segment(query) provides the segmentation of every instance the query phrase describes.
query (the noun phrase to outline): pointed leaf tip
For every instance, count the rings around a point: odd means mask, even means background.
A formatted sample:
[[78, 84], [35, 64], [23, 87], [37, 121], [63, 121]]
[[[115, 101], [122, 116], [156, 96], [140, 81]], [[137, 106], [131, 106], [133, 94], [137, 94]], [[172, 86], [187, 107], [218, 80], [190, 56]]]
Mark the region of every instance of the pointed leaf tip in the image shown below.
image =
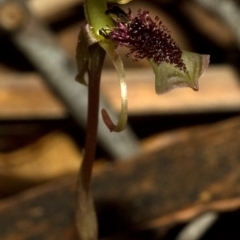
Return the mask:
[[199, 89], [198, 84], [198, 79], [204, 74], [209, 64], [210, 55], [200, 55], [200, 54], [183, 51], [182, 56], [183, 61], [186, 66], [187, 71], [185, 72], [177, 67], [171, 64], [164, 62], [158, 65], [151, 60], [149, 61], [153, 68], [155, 75], [155, 88], [157, 94], [162, 94], [172, 90], [172, 89], [182, 87], [189, 87], [196, 91]]

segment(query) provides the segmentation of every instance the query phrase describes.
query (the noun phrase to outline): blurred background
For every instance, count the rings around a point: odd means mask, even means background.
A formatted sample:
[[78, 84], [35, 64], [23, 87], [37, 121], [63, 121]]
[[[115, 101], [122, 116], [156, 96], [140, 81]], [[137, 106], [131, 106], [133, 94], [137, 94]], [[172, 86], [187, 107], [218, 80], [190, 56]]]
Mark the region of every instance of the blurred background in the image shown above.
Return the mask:
[[[185, 50], [210, 55], [210, 65], [203, 77], [199, 81], [199, 91], [195, 92], [191, 89], [177, 89], [164, 95], [155, 95], [154, 75], [148, 62], [143, 60], [136, 63], [125, 57], [128, 50], [118, 47], [126, 69], [128, 90], [129, 118], [127, 130], [119, 134], [110, 133], [100, 118], [99, 127], [99, 138], [93, 177], [93, 190], [96, 201], [101, 239], [154, 239], [175, 240], [240, 239], [240, 233], [240, 192], [240, 78], [239, 74], [240, 58], [240, 0], [153, 0], [145, 1], [135, 0], [123, 7], [126, 11], [129, 7], [135, 15], [138, 9], [148, 10], [153, 18], [157, 16], [170, 31], [176, 42]], [[74, 228], [74, 198], [75, 180], [82, 158], [84, 142], [87, 104], [87, 88], [77, 83], [74, 79], [77, 73], [75, 61], [76, 48], [80, 26], [85, 22], [84, 17], [83, 0], [27, 0], [23, 1], [7, 0], [0, 0], [0, 233], [1, 239], [76, 239]], [[106, 56], [101, 83], [101, 107], [106, 107], [113, 118], [117, 118], [120, 108], [120, 94], [118, 80], [110, 60]]]

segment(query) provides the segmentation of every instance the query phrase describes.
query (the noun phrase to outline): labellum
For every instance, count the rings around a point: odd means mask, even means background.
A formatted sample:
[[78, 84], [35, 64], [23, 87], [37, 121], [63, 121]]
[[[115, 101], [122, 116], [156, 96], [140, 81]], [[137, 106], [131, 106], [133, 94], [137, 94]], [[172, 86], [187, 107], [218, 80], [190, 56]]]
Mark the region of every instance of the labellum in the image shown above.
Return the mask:
[[194, 90], [198, 90], [198, 78], [202, 76], [209, 63], [209, 55], [203, 55], [182, 51], [178, 45], [171, 36], [170, 32], [168, 30], [157, 17], [153, 20], [150, 16], [148, 11], [143, 11], [139, 10], [136, 17], [134, 17], [130, 9], [128, 13], [123, 13], [123, 11], [118, 9], [118, 7], [114, 7], [113, 9], [106, 12], [108, 14], [115, 14], [117, 17], [115, 21], [115, 26], [111, 28], [105, 28], [100, 31], [100, 34], [111, 41], [115, 42], [115, 47], [122, 46], [129, 48], [130, 50], [126, 57], [132, 56], [133, 61], [137, 61], [144, 58], [148, 60], [153, 68], [155, 75], [155, 81], [156, 93], [159, 94], [165, 93], [177, 87], [190, 87]]

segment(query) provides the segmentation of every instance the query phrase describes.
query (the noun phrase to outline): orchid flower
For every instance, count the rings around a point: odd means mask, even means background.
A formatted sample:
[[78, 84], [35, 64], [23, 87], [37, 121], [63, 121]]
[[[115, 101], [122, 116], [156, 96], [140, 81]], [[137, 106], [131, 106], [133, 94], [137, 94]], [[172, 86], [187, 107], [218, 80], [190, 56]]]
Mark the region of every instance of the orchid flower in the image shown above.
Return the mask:
[[[189, 87], [194, 90], [198, 90], [198, 79], [202, 76], [209, 64], [209, 56], [183, 51], [179, 47], [177, 43], [173, 40], [169, 31], [162, 23], [158, 17], [151, 18], [148, 11], [138, 11], [137, 16], [134, 17], [130, 10], [126, 13], [118, 7], [114, 7], [110, 9], [107, 8], [106, 0], [85, 0], [85, 13], [88, 23], [82, 31], [79, 44], [82, 44], [81, 50], [78, 58], [79, 74], [77, 79], [81, 82], [85, 84], [84, 76], [85, 70], [84, 65], [93, 57], [87, 50], [87, 46], [97, 43], [104, 49], [109, 56], [116, 70], [119, 79], [121, 92], [121, 111], [118, 123], [114, 125], [105, 109], [102, 110], [103, 120], [110, 130], [118, 132], [123, 130], [127, 121], [127, 89], [124, 69], [121, 58], [116, 49], [119, 45], [131, 49], [127, 56], [132, 56], [133, 61], [137, 61], [140, 59], [147, 59], [151, 65], [155, 74], [155, 89], [157, 94], [165, 93], [177, 87]], [[114, 2], [120, 4], [128, 3], [131, 0], [109, 0], [109, 2]]]
[[[108, 54], [116, 70], [120, 84], [121, 100], [121, 111], [119, 119], [115, 126], [105, 109], [102, 110], [103, 119], [108, 128], [112, 131], [118, 132], [123, 130], [127, 122], [127, 89], [123, 64], [121, 58], [116, 49], [119, 45], [131, 49], [126, 57], [130, 57], [135, 61], [142, 59], [147, 59], [152, 67], [155, 74], [155, 88], [158, 95], [169, 91], [177, 87], [189, 87], [194, 90], [198, 90], [198, 79], [205, 71], [209, 63], [209, 56], [183, 51], [179, 48], [178, 44], [173, 40], [169, 31], [162, 23], [158, 17], [151, 18], [148, 11], [139, 10], [135, 17], [130, 10], [126, 13], [118, 7], [107, 9], [107, 0], [85, 0], [85, 12], [87, 24], [80, 29], [77, 48], [77, 61], [78, 73], [76, 80], [83, 84], [88, 85], [88, 114], [87, 129], [85, 145], [85, 151], [78, 177], [77, 191], [76, 220], [79, 239], [84, 240], [97, 240], [97, 221], [90, 186], [92, 170], [96, 146], [100, 81], [101, 72], [104, 59], [106, 53]], [[117, 4], [125, 4], [132, 0], [108, 0]], [[87, 72], [88, 79], [84, 79]]]

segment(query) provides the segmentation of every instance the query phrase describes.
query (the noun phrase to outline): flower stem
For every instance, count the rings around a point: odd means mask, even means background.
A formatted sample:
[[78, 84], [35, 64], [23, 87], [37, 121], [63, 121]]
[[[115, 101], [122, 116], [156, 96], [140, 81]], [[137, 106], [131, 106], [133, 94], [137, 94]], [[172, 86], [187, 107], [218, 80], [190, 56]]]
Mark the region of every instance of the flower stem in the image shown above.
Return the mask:
[[89, 189], [89, 185], [91, 178], [92, 167], [95, 157], [97, 135], [99, 104], [100, 82], [101, 73], [103, 61], [104, 59], [105, 53], [102, 48], [96, 44], [89, 48], [98, 48], [92, 51], [100, 51], [101, 49], [101, 54], [92, 54], [96, 57], [90, 61], [88, 71], [89, 80], [88, 87], [88, 111], [86, 131], [85, 152], [81, 168], [82, 174], [82, 182], [85, 189], [87, 192]]
[[77, 199], [76, 222], [78, 234], [80, 240], [97, 240], [97, 223], [95, 211], [90, 188], [92, 169], [95, 157], [96, 146], [97, 138], [97, 134], [99, 105], [100, 83], [101, 72], [105, 54], [104, 50], [98, 44], [94, 44], [89, 47], [89, 53], [91, 57], [88, 62], [88, 74], [89, 78], [88, 87], [88, 111], [86, 133], [85, 147], [85, 151], [80, 170], [78, 175], [77, 190]]

